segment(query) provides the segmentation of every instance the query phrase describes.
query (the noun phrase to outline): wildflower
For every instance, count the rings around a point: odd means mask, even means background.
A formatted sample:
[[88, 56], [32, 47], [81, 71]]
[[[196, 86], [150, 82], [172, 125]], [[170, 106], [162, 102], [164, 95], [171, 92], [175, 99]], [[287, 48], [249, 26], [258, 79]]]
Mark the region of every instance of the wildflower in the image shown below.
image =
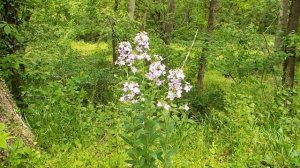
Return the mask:
[[140, 99], [143, 103], [145, 101], [144, 94], [141, 94]]
[[120, 99], [121, 102], [125, 102], [128, 101], [134, 103], [138, 102], [137, 101], [135, 98], [140, 94], [140, 91], [139, 84], [134, 82], [125, 82], [123, 85], [123, 89], [122, 89], [124, 93], [122, 95]]
[[182, 90], [184, 89], [187, 92], [191, 89], [191, 87], [189, 83], [187, 81], [184, 87], [185, 88], [183, 88], [182, 83], [183, 79], [184, 81], [185, 76], [182, 69], [174, 69], [176, 70], [171, 69], [169, 72], [169, 75], [167, 77], [169, 82], [168, 85], [169, 86], [167, 98], [169, 98], [171, 101], [175, 99], [176, 98], [180, 98], [182, 95]]
[[125, 95], [122, 95], [120, 98], [120, 100], [121, 102], [125, 102], [126, 99]]
[[184, 110], [187, 111], [190, 109], [186, 103], [184, 106]]
[[159, 61], [155, 61], [157, 62], [153, 62], [149, 67], [149, 71], [146, 75], [146, 77], [150, 80], [154, 81], [158, 87], [159, 86], [162, 85], [163, 81], [164, 80], [159, 79], [160, 77], [165, 75], [166, 73], [165, 68], [166, 68], [164, 64], [163, 64]]
[[151, 61], [151, 59], [150, 55], [146, 54], [144, 54], [144, 59], [148, 61]]
[[136, 58], [136, 55], [132, 53], [132, 48], [130, 43], [128, 42], [121, 42], [119, 45], [119, 49], [118, 49], [120, 56], [119, 56], [117, 61], [115, 63], [116, 65], [123, 66], [127, 64], [129, 65], [127, 66], [132, 66], [132, 65], [134, 62]]
[[131, 70], [134, 74], [138, 71], [136, 67], [131, 67]]
[[175, 96], [173, 92], [169, 90], [168, 92], [167, 99], [168, 97], [171, 101], [174, 100]]
[[189, 92], [191, 90], [192, 86], [191, 87], [190, 83], [186, 82], [185, 85], [184, 90], [186, 91], [184, 92]]
[[139, 60], [144, 60], [151, 61], [151, 56], [146, 53], [143, 53], [136, 55], [136, 59]]
[[132, 48], [130, 42], [126, 41], [125, 42], [121, 42], [119, 45], [119, 49], [118, 50], [120, 55], [127, 55], [131, 53], [132, 52]]
[[162, 57], [158, 55], [154, 55], [154, 56], [156, 60], [163, 61], [163, 58]]
[[157, 105], [157, 107], [162, 107], [163, 106], [161, 102], [158, 102]]
[[134, 40], [134, 41], [137, 46], [136, 45], [136, 50], [140, 53], [144, 53], [148, 51], [149, 49], [149, 38], [147, 32], [141, 32], [137, 34]]
[[159, 86], [161, 86], [163, 83], [163, 81], [158, 79], [156, 81], [156, 85]]
[[164, 106], [165, 111], [166, 110], [169, 110], [170, 107], [171, 106], [166, 103]]

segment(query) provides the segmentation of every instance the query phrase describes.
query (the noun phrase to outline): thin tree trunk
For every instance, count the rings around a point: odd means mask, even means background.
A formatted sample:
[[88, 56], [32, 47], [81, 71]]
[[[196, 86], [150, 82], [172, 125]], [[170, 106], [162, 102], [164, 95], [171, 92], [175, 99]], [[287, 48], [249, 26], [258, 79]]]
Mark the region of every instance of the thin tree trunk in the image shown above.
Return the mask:
[[143, 21], [141, 25], [140, 26], [140, 31], [145, 31], [147, 22], [147, 13], [149, 12], [145, 11], [143, 17]]
[[200, 63], [200, 67], [198, 73], [198, 89], [201, 91], [205, 90], [204, 89], [204, 77], [206, 69], [206, 61], [207, 63], [206, 57], [208, 49], [208, 46], [211, 40], [212, 33], [214, 28], [215, 16], [215, 12], [217, 5], [217, 0], [211, 0], [210, 3], [209, 7], [208, 22], [207, 33], [207, 37], [205, 40], [205, 46], [204, 46], [201, 54]]
[[129, 18], [133, 20], [134, 19], [135, 5], [135, 0], [130, 0], [129, 5], [128, 12]]
[[286, 35], [287, 31], [288, 20], [289, 2], [289, 0], [279, 0], [280, 2], [280, 6], [281, 6], [279, 15], [278, 20], [278, 27], [277, 34], [275, 38], [275, 42], [274, 47], [275, 45], [275, 50], [280, 51], [278, 50], [282, 50], [282, 46], [283, 46], [282, 42], [282, 38]]
[[[293, 88], [294, 85], [295, 69], [296, 48], [294, 44], [288, 41], [284, 46], [285, 51], [287, 54], [288, 55], [284, 62], [283, 67], [283, 84], [288, 88]], [[300, 11], [300, 0], [292, 0], [290, 11], [288, 26], [287, 31], [288, 35], [290, 35], [298, 32], [299, 23]]]
[[[118, 57], [117, 52], [117, 47], [118, 43], [117, 36], [115, 28], [115, 22], [113, 18], [112, 21], [111, 25], [112, 37], [112, 49], [113, 59], [113, 63], [115, 66], [115, 61], [116, 63]], [[114, 12], [117, 13], [119, 6], [119, 0], [115, 0], [114, 8]]]
[[168, 0], [168, 10], [167, 21], [165, 29], [166, 36], [165, 43], [168, 44], [170, 43], [171, 36], [173, 29], [174, 16], [175, 6], [175, 0]]
[[190, 10], [191, 10], [189, 6], [186, 6], [185, 9], [184, 21], [182, 21], [186, 23], [187, 26], [190, 22]]
[[[161, 40], [162, 38], [164, 42], [166, 41], [165, 38], [166, 40], [165, 29], [165, 18], [164, 13], [161, 9], [159, 12], [157, 12], [159, 23], [159, 28]], [[159, 2], [163, 7], [164, 2], [163, 0], [159, 0]]]

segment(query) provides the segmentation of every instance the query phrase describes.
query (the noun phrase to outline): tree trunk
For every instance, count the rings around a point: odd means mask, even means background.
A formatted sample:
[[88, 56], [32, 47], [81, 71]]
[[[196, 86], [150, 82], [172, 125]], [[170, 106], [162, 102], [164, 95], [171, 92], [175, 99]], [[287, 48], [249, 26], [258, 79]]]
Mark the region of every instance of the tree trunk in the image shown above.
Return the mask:
[[[22, 75], [25, 71], [25, 65], [23, 64], [19, 64], [19, 69], [12, 67], [10, 69], [12, 75], [10, 80], [11, 84], [11, 91], [13, 95], [13, 96], [17, 103], [19, 107], [23, 107], [24, 103], [23, 102], [21, 86], [22, 84]], [[19, 19], [19, 11], [20, 5], [19, 7], [19, 2], [9, 1], [5, 2], [7, 3], [3, 3], [3, 11], [2, 15], [3, 17], [3, 21], [10, 25], [14, 25], [17, 27], [21, 22]], [[15, 35], [3, 35], [8, 37], [8, 41], [7, 42], [10, 46], [7, 50], [8, 55], [12, 54], [16, 54], [24, 52], [24, 48], [20, 45], [18, 41], [14, 36]], [[6, 37], [0, 37], [4, 39]]]
[[[111, 25], [112, 37], [112, 49], [113, 61], [113, 65], [115, 65], [115, 61], [116, 63], [118, 57], [117, 52], [118, 43], [117, 36], [115, 28], [115, 22], [113, 17]], [[119, 6], [119, 0], [115, 0], [114, 9], [115, 14], [117, 13]]]
[[165, 29], [166, 37], [165, 42], [166, 44], [170, 44], [171, 35], [173, 30], [174, 15], [175, 5], [175, 0], [168, 0], [168, 8], [167, 21]]
[[143, 17], [143, 21], [141, 25], [140, 26], [140, 31], [145, 31], [147, 22], [147, 13], [149, 12], [145, 11]]
[[129, 5], [128, 12], [129, 18], [133, 20], [134, 19], [135, 5], [135, 0], [130, 0]]
[[22, 119], [16, 111], [16, 107], [14, 102], [11, 97], [5, 83], [1, 78], [0, 80], [0, 123], [4, 123], [7, 127], [10, 134], [15, 137], [19, 137], [22, 138], [23, 142], [28, 145], [32, 146], [34, 142], [34, 137], [30, 130], [23, 121]]
[[[164, 13], [161, 9], [158, 11], [156, 11], [156, 14], [158, 18], [158, 22], [160, 37], [164, 42], [166, 42], [165, 27], [165, 18]], [[164, 1], [163, 0], [159, 0], [159, 2], [161, 5], [162, 6], [164, 5]]]
[[[287, 55], [287, 57], [284, 62], [283, 67], [283, 78], [282, 76], [284, 86], [285, 86], [288, 88], [293, 88], [294, 82], [295, 73], [296, 47], [294, 44], [295, 43], [290, 43], [288, 39], [288, 42], [284, 45], [284, 49]], [[290, 12], [287, 30], [288, 37], [290, 35], [298, 32], [299, 23], [300, 11], [300, 0], [292, 0], [291, 6], [290, 8]]]
[[281, 5], [280, 12], [278, 22], [278, 27], [277, 34], [275, 38], [275, 42], [274, 47], [275, 45], [275, 50], [280, 51], [278, 50], [282, 50], [282, 46], [283, 46], [282, 42], [282, 38], [286, 35], [287, 31], [288, 20], [289, 2], [289, 0], [280, 0], [280, 7]]
[[212, 33], [214, 28], [215, 16], [215, 12], [217, 5], [217, 0], [211, 0], [210, 3], [209, 7], [208, 22], [207, 33], [207, 37], [205, 40], [205, 46], [204, 46], [201, 54], [200, 63], [200, 67], [198, 73], [198, 89], [201, 91], [205, 90], [204, 89], [204, 76], [206, 68], [206, 57], [208, 49], [208, 46], [211, 40]]

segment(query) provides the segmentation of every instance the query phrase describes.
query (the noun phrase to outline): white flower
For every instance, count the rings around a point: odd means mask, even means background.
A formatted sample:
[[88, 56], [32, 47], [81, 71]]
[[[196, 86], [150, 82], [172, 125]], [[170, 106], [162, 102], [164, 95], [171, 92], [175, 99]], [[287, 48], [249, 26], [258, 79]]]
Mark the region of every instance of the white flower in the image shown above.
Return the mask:
[[163, 58], [162, 57], [158, 55], [154, 55], [154, 56], [156, 60], [163, 61]]
[[138, 102], [138, 101], [134, 99], [135, 100], [130, 101], [134, 104]]
[[136, 49], [139, 53], [144, 53], [149, 50], [149, 38], [147, 32], [141, 32], [137, 34], [134, 40], [135, 43], [137, 44]]
[[140, 93], [140, 91], [139, 84], [134, 82], [125, 82], [123, 85], [123, 93], [120, 99], [120, 101], [124, 102], [128, 101], [133, 103], [137, 103], [137, 100], [135, 99]]
[[164, 81], [160, 79], [160, 77], [165, 75], [166, 73], [165, 69], [165, 65], [160, 62], [161, 61], [157, 61], [152, 63], [151, 64], [149, 67], [149, 71], [146, 75], [149, 80], [153, 80], [156, 84], [158, 86], [160, 86]]
[[146, 55], [148, 54], [144, 55], [144, 57], [147, 61], [151, 61], [151, 59], [150, 55]]
[[131, 67], [131, 70], [134, 74], [138, 71], [136, 67]]
[[164, 106], [164, 109], [169, 110], [170, 106], [166, 103]]
[[157, 107], [162, 107], [163, 106], [161, 102], [158, 102], [157, 105]]
[[171, 100], [174, 100], [175, 96], [173, 92], [169, 90], [168, 93], [167, 97]]
[[186, 83], [184, 89], [187, 93], [188, 92], [191, 90], [192, 86], [187, 82]]
[[179, 98], [183, 96], [182, 95], [183, 89], [187, 92], [192, 88], [190, 84], [187, 81], [184, 88], [183, 88], [182, 83], [184, 80], [185, 76], [182, 69], [174, 69], [176, 70], [171, 69], [170, 71], [169, 69], [169, 73], [167, 77], [169, 82], [168, 81], [168, 86], [169, 86], [167, 98], [169, 98], [171, 101], [175, 99], [175, 98]]
[[134, 87], [133, 90], [133, 91], [135, 94], [139, 94], [140, 93], [140, 89], [138, 87]]
[[120, 99], [121, 102], [124, 102], [126, 100], [125, 96], [121, 96]]
[[161, 86], [163, 83], [163, 81], [159, 80], [157, 80], [156, 83], [157, 86]]
[[187, 111], [190, 109], [186, 103], [184, 106], [184, 110]]

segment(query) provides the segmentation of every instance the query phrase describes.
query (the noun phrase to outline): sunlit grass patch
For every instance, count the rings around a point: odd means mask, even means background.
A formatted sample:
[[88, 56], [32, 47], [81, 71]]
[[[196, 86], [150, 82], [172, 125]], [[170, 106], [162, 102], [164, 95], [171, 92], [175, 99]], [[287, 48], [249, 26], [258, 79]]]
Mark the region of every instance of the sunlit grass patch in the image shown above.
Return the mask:
[[78, 167], [125, 167], [126, 163], [123, 162], [126, 160], [126, 156], [123, 150], [117, 151], [112, 148], [109, 143], [105, 142], [101, 146], [96, 145], [88, 146], [83, 146], [80, 144], [76, 146], [71, 146], [70, 144], [66, 145], [56, 146], [52, 147], [50, 152], [46, 154], [46, 153], [42, 156], [43, 162], [41, 162], [41, 165], [37, 165], [37, 167], [69, 167], [73, 168]]
[[168, 46], [171, 48], [177, 51], [183, 51], [187, 48], [185, 46], [177, 43], [172, 43]]
[[90, 55], [95, 53], [99, 51], [107, 50], [108, 48], [108, 44], [104, 42], [96, 43], [86, 43], [82, 41], [75, 41], [71, 42], [71, 47], [72, 49], [77, 51], [82, 55]]
[[225, 75], [224, 75], [219, 72], [215, 70], [210, 70], [208, 71], [207, 72], [205, 76], [205, 81], [207, 85], [215, 84], [219, 84], [225, 88], [229, 88], [231, 83], [234, 81], [229, 77], [226, 78]]

